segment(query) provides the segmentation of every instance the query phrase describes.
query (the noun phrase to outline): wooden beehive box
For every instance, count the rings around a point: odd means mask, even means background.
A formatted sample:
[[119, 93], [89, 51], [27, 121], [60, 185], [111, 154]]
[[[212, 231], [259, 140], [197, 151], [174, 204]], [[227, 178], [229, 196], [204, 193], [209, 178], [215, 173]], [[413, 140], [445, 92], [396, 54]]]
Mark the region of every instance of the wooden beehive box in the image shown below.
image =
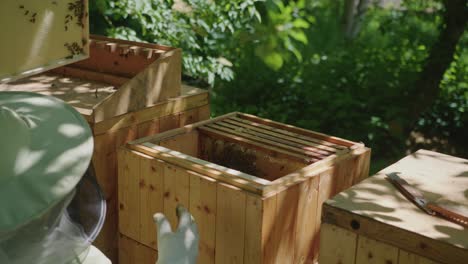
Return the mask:
[[54, 96], [70, 104], [82, 114], [88, 122], [94, 134], [95, 146], [93, 161], [98, 181], [106, 196], [108, 207], [105, 224], [95, 244], [115, 263], [117, 259], [117, 243], [118, 237], [117, 220], [117, 148], [129, 141], [175, 128], [209, 118], [209, 96], [207, 91], [187, 86], [181, 86], [181, 49], [151, 44], [126, 41], [96, 36], [92, 36], [90, 46], [90, 58], [86, 60], [52, 70], [11, 83], [0, 84], [0, 91], [23, 90]]
[[421, 191], [426, 199], [430, 201], [447, 205], [447, 201], [465, 208], [465, 215], [468, 210], [468, 160], [425, 150], [419, 150], [385, 169], [357, 185], [341, 193], [324, 204], [322, 218], [320, 253], [319, 264], [354, 263], [391, 263], [395, 264], [420, 263], [451, 263], [455, 264], [468, 263], [468, 229], [459, 225], [437, 217], [426, 214], [403, 196], [386, 178], [385, 173], [397, 173], [411, 185]]
[[12, 83], [0, 84], [0, 91], [17, 90], [31, 91], [54, 96], [72, 105], [92, 124], [147, 107], [150, 107], [166, 99], [179, 96], [181, 92], [181, 49], [152, 44], [113, 39], [94, 35], [89, 40], [90, 57], [84, 60], [16, 81]]
[[[175, 206], [181, 204], [190, 209], [198, 224], [200, 233], [199, 263], [249, 263], [311, 263], [316, 255], [317, 237], [320, 220], [321, 202], [367, 177], [369, 168], [370, 150], [362, 144], [310, 131], [241, 113], [230, 114], [132, 142], [121, 148], [118, 153], [119, 175], [119, 230], [125, 240], [140, 243], [156, 250], [156, 230], [151, 216], [156, 212], [164, 212], [174, 228], [176, 224]], [[121, 259], [121, 264], [137, 262], [128, 259], [128, 254]]]

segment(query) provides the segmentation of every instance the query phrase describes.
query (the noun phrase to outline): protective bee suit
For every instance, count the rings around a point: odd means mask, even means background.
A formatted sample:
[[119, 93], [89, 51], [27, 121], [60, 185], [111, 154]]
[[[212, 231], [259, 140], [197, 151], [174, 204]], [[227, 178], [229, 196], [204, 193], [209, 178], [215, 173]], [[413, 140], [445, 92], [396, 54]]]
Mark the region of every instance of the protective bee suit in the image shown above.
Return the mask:
[[87, 123], [78, 112], [65, 103], [55, 98], [27, 92], [0, 92], [0, 264], [51, 264], [82, 263], [105, 264], [111, 263], [102, 253], [91, 245], [101, 228], [104, 220], [105, 204], [93, 174], [93, 170], [89, 167], [93, 149], [93, 138]]

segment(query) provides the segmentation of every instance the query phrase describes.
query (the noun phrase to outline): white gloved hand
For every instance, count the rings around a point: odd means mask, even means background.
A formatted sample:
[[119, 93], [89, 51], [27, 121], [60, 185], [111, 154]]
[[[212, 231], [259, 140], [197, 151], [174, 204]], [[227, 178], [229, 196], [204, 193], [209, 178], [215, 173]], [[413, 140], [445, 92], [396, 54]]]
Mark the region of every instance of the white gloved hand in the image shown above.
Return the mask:
[[157, 264], [195, 264], [197, 259], [199, 236], [197, 226], [192, 215], [182, 206], [178, 205], [176, 209], [176, 213], [179, 219], [179, 224], [177, 230], [173, 233], [170, 224], [166, 217], [162, 213], [157, 213], [152, 217], [157, 225], [157, 234], [158, 256]]

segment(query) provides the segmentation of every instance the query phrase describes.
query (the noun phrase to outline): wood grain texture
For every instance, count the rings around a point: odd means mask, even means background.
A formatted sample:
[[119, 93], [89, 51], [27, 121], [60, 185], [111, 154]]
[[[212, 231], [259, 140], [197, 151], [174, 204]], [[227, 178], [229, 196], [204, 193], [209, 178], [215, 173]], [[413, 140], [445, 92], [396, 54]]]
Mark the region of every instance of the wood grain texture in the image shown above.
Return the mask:
[[163, 54], [154, 62], [139, 73], [128, 82], [123, 85], [110, 97], [98, 104], [94, 109], [94, 114], [95, 122], [99, 122], [107, 119], [155, 105], [157, 102], [180, 95], [181, 79], [181, 49], [174, 49]]
[[325, 223], [322, 223], [321, 228], [320, 235], [321, 247], [320, 245], [319, 264], [355, 264], [356, 258], [357, 239], [357, 235], [354, 233], [336, 226]]
[[399, 255], [398, 264], [439, 264], [439, 262], [436, 262], [421, 256], [399, 249]]
[[262, 263], [263, 256], [262, 249], [262, 243], [263, 245], [262, 237], [262, 233], [264, 228], [263, 224], [264, 218], [264, 205], [261, 197], [249, 195], [246, 196], [245, 223], [245, 240], [244, 245], [245, 249], [244, 256], [244, 263]]
[[[410, 155], [335, 197], [324, 205], [323, 221], [351, 230], [356, 233], [405, 250], [438, 262], [447, 263], [461, 263], [468, 258], [468, 230], [457, 224], [424, 213], [399, 193], [391, 183], [385, 179], [385, 174], [398, 172], [406, 181], [423, 193], [424, 197], [430, 201], [436, 201], [442, 197], [460, 206], [468, 206], [466, 198], [467, 175], [468, 167], [466, 160], [434, 152], [422, 150]], [[359, 224], [359, 228], [353, 229], [351, 225], [352, 220]]]
[[319, 177], [313, 177], [306, 181], [302, 182], [299, 186], [298, 210], [297, 214], [295, 234], [296, 240], [294, 254], [295, 252], [294, 263], [309, 264], [314, 263], [314, 257], [316, 254], [313, 249], [315, 240], [318, 240], [318, 234], [316, 231], [316, 226], [321, 224], [317, 220], [318, 193], [319, 181]]
[[150, 248], [134, 240], [123, 235], [120, 235], [118, 240], [119, 242], [119, 251], [118, 264], [134, 264], [138, 263], [145, 264], [151, 264], [156, 263], [157, 257], [157, 251]]
[[240, 264], [244, 263], [245, 224], [245, 217], [246, 195], [237, 188], [220, 183], [217, 187], [217, 207], [216, 226], [218, 227], [216, 231], [216, 246], [215, 259], [216, 263], [235, 264]]
[[196, 156], [198, 155], [199, 145], [198, 133], [197, 131], [194, 131], [187, 133], [180, 136], [181, 137], [167, 139], [160, 142], [160, 146], [173, 150], [180, 152], [184, 154], [192, 156]]
[[164, 175], [163, 182], [164, 186], [163, 191], [163, 198], [164, 208], [163, 212], [169, 221], [171, 225], [173, 230], [176, 230], [178, 225], [178, 219], [176, 213], [176, 208], [178, 204], [182, 205], [186, 208], [189, 208], [189, 176], [188, 172], [184, 169], [180, 167], [171, 164], [165, 163], [164, 170]]
[[212, 179], [190, 171], [190, 206], [189, 210], [196, 221], [200, 235], [199, 248], [198, 263], [215, 264], [215, 250], [217, 203], [217, 182]]
[[[187, 172], [189, 178], [187, 191], [189, 208], [199, 225], [201, 237], [199, 261], [203, 263], [263, 263], [314, 263], [317, 259], [318, 252], [320, 217], [322, 203], [334, 194], [352, 185], [355, 179], [363, 176], [367, 170], [364, 157], [360, 161], [362, 153], [368, 153], [363, 145], [356, 143], [347, 148], [337, 139], [333, 142], [327, 142], [321, 137], [315, 141], [306, 141], [314, 134], [300, 132], [300, 141], [289, 141], [293, 136], [287, 134], [282, 138], [278, 127], [288, 130], [289, 126], [274, 125], [274, 133], [268, 133], [269, 122], [262, 123], [262, 131], [253, 129], [260, 121], [254, 122], [250, 119], [244, 119], [242, 114], [234, 113], [228, 115], [197, 123], [132, 142], [125, 147], [151, 159], [156, 159]], [[177, 180], [178, 172], [166, 170], [173, 176], [164, 175], [164, 211], [175, 228], [175, 199], [172, 195], [177, 188], [186, 189], [187, 179], [183, 177]], [[317, 148], [312, 156], [322, 159], [311, 165], [295, 161], [298, 154], [308, 158], [310, 144], [322, 144], [323, 148]], [[179, 116], [179, 122], [184, 123], [188, 116], [197, 116], [191, 111]], [[235, 121], [243, 126], [242, 130], [237, 129]], [[253, 144], [244, 144], [246, 138]], [[248, 120], [248, 124], [238, 120]], [[352, 168], [361, 165], [365, 168]]]
[[136, 155], [125, 149], [120, 149], [118, 152], [118, 175], [119, 187], [118, 191], [119, 209], [119, 231], [127, 236], [140, 242], [140, 184], [139, 186], [140, 178], [140, 158]]
[[140, 192], [140, 223], [139, 227], [140, 231], [140, 242], [154, 249], [157, 249], [156, 232], [156, 226], [153, 219], [153, 215], [158, 212], [163, 212], [164, 208], [163, 203], [163, 184], [165, 168], [164, 162], [154, 159], [144, 158], [140, 158], [140, 178], [139, 182]]
[[361, 235], [358, 238], [358, 243], [356, 253], [356, 264], [363, 264], [367, 263], [372, 264], [383, 263], [387, 264], [394, 263], [398, 263], [398, 248], [377, 241]]
[[276, 256], [275, 257], [275, 263], [279, 264], [284, 263], [293, 263], [295, 254], [296, 242], [296, 230], [298, 211], [298, 205], [300, 190], [299, 184], [292, 187], [277, 194], [276, 209], [276, 213], [274, 233], [275, 246], [274, 247]]

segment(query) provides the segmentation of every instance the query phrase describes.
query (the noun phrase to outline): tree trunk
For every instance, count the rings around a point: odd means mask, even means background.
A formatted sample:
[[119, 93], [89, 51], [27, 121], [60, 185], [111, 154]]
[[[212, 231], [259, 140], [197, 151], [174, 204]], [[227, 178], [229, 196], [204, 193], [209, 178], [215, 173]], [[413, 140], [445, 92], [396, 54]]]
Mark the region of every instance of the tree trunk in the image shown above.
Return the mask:
[[363, 20], [365, 14], [371, 2], [370, 0], [345, 0], [343, 16], [342, 17], [342, 30], [345, 37], [350, 40], [354, 39], [358, 34], [360, 30]]
[[360, 0], [345, 0], [344, 3], [344, 7], [342, 19], [342, 30], [345, 37], [347, 38], [351, 35], [352, 29], [354, 22], [355, 8], [356, 10], [357, 2]]
[[439, 85], [445, 72], [451, 64], [459, 40], [463, 34], [468, 20], [468, 13], [467, 0], [444, 0], [443, 2], [445, 7], [443, 28], [436, 42], [433, 46], [427, 59], [424, 68], [415, 84], [415, 89], [413, 94], [414, 102], [409, 108], [409, 122], [407, 129], [409, 131], [422, 113], [432, 106], [439, 94]]

